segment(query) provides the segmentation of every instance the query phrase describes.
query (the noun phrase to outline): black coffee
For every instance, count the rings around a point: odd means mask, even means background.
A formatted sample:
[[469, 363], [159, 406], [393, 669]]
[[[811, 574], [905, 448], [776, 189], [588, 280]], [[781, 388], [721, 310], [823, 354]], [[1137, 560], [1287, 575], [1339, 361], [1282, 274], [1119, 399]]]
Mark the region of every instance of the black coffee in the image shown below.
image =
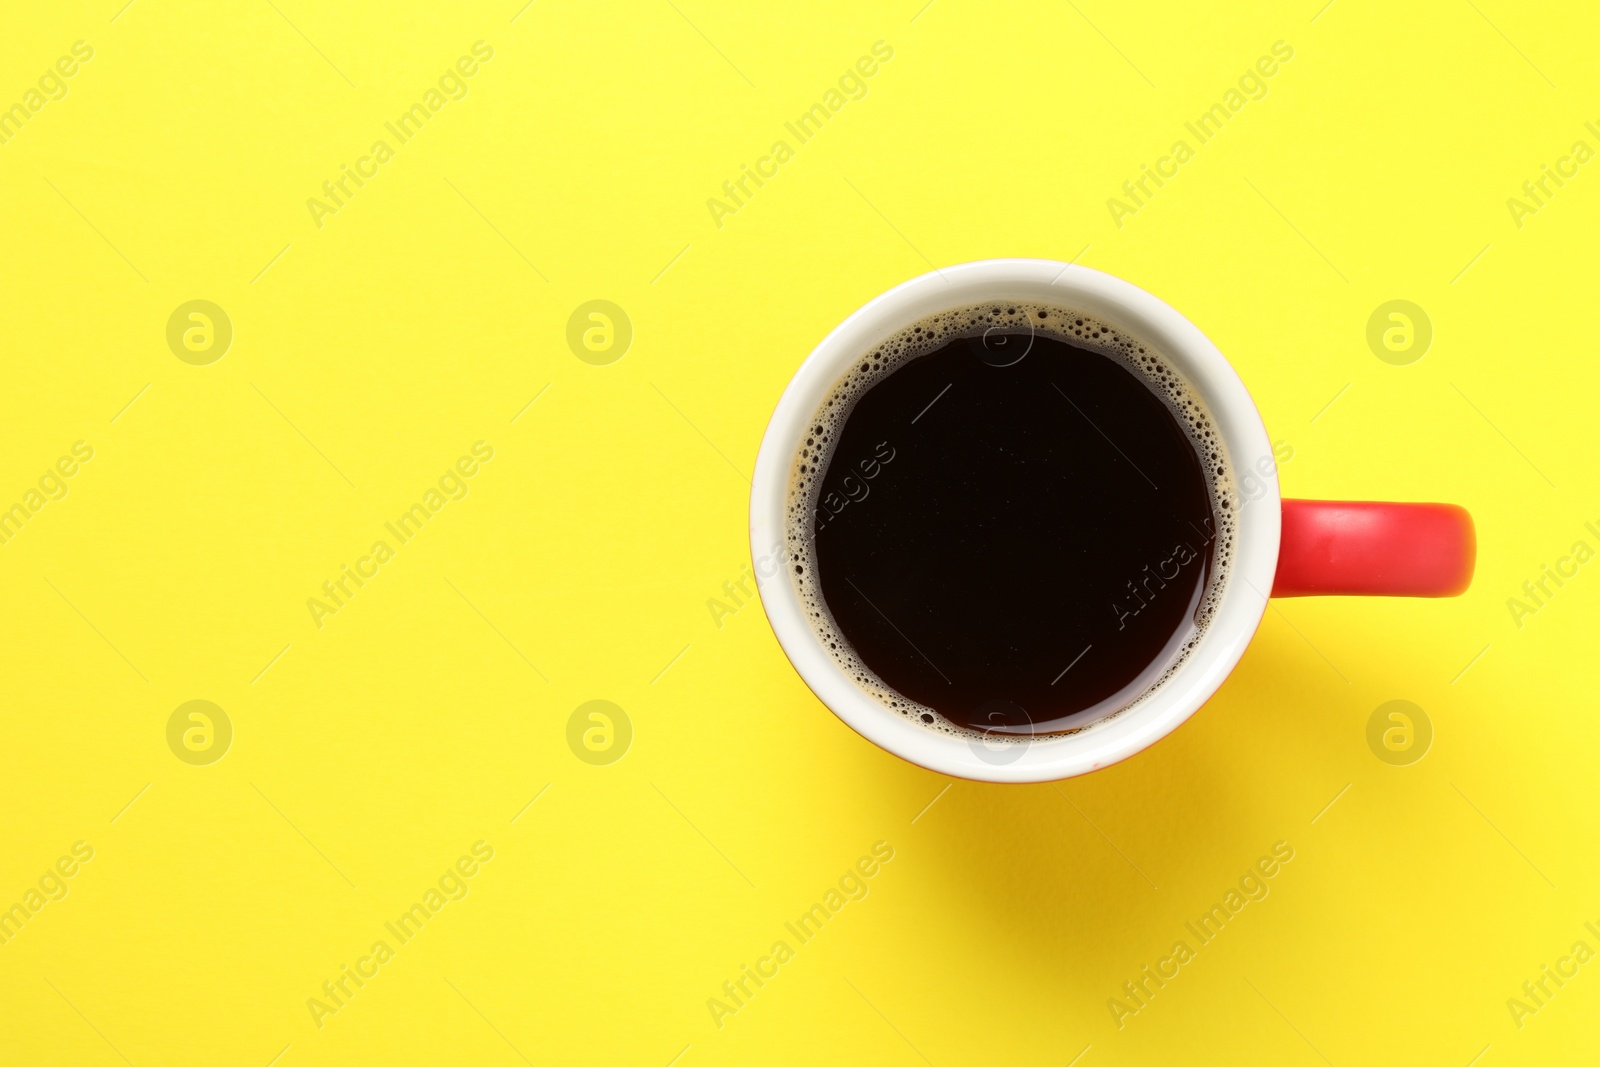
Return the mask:
[[1215, 434], [1174, 373], [1142, 344], [1082, 315], [1034, 306], [1002, 305], [963, 310], [933, 319], [869, 356], [835, 392], [797, 463], [796, 498], [810, 544], [795, 567], [819, 633], [845, 665], [896, 708], [931, 726], [1028, 735], [1075, 729], [1139, 698], [1179, 661], [1203, 629], [1219, 559]]

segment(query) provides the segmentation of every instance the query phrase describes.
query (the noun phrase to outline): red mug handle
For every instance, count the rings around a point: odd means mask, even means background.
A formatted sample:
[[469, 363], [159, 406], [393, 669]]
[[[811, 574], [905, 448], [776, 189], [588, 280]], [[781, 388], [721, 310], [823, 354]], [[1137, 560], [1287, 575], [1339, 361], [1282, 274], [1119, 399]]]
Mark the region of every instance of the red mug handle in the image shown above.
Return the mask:
[[1457, 596], [1467, 589], [1474, 571], [1476, 542], [1472, 517], [1461, 507], [1447, 504], [1334, 501], [1286, 499], [1282, 501], [1282, 536], [1272, 596], [1353, 595], [1440, 597]]

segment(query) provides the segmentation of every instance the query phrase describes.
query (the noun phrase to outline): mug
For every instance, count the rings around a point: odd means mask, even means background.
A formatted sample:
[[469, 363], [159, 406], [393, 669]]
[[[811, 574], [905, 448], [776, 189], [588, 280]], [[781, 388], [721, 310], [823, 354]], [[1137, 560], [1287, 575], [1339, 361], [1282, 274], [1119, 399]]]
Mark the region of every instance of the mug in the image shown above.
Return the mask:
[[[1199, 329], [1163, 301], [1126, 281], [1086, 267], [1036, 259], [995, 259], [944, 268], [906, 282], [868, 302], [832, 331], [807, 357], [784, 391], [762, 440], [752, 484], [750, 523], [752, 557], [765, 613], [788, 659], [814, 694], [851, 728], [885, 750], [935, 772], [967, 779], [1002, 782], [1041, 782], [1079, 775], [1125, 759], [1171, 733], [1213, 694], [1238, 662], [1264, 616], [1268, 596], [1357, 595], [1436, 597], [1459, 595], [1470, 583], [1475, 557], [1475, 533], [1466, 510], [1448, 504], [1282, 500], [1264, 422], [1236, 370]], [[1037, 736], [1025, 744], [988, 744], [923, 728], [881, 704], [837, 666], [808, 622], [787, 556], [786, 506], [798, 450], [832, 388], [857, 360], [895, 332], [934, 313], [991, 301], [1040, 303], [1089, 314], [1151, 345], [1188, 382], [1207, 410], [1237, 484], [1233, 562], [1199, 642], [1171, 675], [1137, 701], [1071, 733]]]

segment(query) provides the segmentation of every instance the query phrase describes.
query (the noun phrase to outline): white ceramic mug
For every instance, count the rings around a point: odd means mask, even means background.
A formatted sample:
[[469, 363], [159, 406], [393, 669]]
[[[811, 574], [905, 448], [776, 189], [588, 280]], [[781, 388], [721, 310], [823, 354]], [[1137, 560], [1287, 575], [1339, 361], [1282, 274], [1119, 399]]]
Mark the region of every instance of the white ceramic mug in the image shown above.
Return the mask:
[[[1264, 422], [1235, 369], [1199, 329], [1163, 301], [1125, 281], [1085, 267], [1034, 259], [998, 259], [948, 267], [913, 279], [870, 301], [833, 330], [804, 361], [780, 399], [760, 447], [752, 489], [750, 521], [752, 555], [765, 612], [786, 654], [807, 685], [838, 717], [869, 741], [929, 770], [970, 779], [1006, 782], [1048, 781], [1078, 775], [1127, 758], [1172, 732], [1215, 692], [1240, 659], [1263, 617], [1268, 595], [1355, 594], [1443, 596], [1461, 592], [1470, 578], [1475, 550], [1470, 517], [1450, 505], [1282, 501]], [[1198, 644], [1165, 681], [1133, 705], [1072, 734], [1044, 736], [999, 750], [920, 726], [881, 704], [840, 669], [809, 624], [785, 554], [787, 506], [794, 463], [802, 441], [834, 385], [859, 358], [899, 330], [934, 313], [990, 301], [1034, 302], [1087, 313], [1151, 345], [1185, 378], [1206, 407], [1231, 469], [1254, 479], [1236, 515], [1234, 553], [1215, 611]], [[1293, 527], [1293, 551], [1279, 552], [1286, 523]]]

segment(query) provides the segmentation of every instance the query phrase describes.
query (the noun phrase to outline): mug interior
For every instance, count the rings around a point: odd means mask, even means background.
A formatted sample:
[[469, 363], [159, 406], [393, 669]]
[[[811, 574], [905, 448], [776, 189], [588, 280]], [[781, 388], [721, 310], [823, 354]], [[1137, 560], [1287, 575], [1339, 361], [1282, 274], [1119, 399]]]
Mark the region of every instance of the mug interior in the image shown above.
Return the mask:
[[[1042, 260], [988, 260], [936, 270], [881, 295], [850, 316], [815, 348], [785, 390], [764, 437], [756, 465], [751, 504], [751, 548], [763, 604], [782, 647], [809, 687], [847, 724], [878, 745], [930, 770], [971, 779], [1018, 782], [1053, 780], [1087, 772], [1133, 754], [1173, 730], [1214, 692], [1240, 657], [1263, 615], [1278, 555], [1280, 503], [1271, 447], [1259, 414], [1234, 369], [1202, 333], [1167, 304], [1131, 284], [1089, 268]], [[810, 624], [784, 561], [790, 488], [795, 462], [809, 426], [839, 380], [859, 358], [905, 327], [936, 313], [996, 300], [1039, 303], [1088, 314], [1143, 341], [1184, 378], [1204, 407], [1221, 443], [1224, 469], [1233, 480], [1232, 564], [1220, 576], [1212, 616], [1193, 649], [1164, 680], [1133, 703], [1072, 733], [992, 744], [938, 732], [910, 721], [858, 686], [835, 662]], [[1248, 470], [1250, 493], [1241, 495], [1239, 482]]]

